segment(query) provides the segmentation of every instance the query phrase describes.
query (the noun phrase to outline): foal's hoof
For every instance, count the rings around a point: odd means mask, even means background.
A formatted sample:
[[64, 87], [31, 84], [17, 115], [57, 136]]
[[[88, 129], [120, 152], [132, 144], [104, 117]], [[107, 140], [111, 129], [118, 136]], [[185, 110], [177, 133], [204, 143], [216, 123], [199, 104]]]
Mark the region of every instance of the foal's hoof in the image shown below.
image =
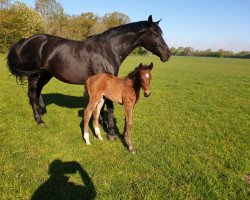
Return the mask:
[[116, 135], [112, 134], [108, 134], [108, 137], [109, 141], [115, 141], [116, 139]]
[[98, 139], [102, 141], [104, 139], [102, 137], [98, 137]]
[[136, 152], [131, 145], [128, 149], [132, 154], [136, 154]]
[[136, 151], [134, 150], [131, 151], [132, 154], [136, 154]]

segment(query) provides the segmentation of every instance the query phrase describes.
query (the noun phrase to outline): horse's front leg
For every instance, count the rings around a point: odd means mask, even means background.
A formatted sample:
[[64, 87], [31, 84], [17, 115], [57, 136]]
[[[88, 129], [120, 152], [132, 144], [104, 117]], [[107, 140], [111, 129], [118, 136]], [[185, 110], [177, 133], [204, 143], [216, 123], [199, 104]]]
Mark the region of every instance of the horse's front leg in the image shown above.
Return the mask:
[[106, 106], [107, 104], [108, 112], [108, 131], [109, 129], [108, 137], [110, 141], [111, 139], [111, 141], [116, 139], [116, 137], [114, 129], [114, 117], [113, 112], [114, 114], [114, 109], [113, 102], [107, 99], [106, 101], [105, 99]]
[[126, 126], [125, 131], [124, 135], [125, 133], [125, 141], [127, 145], [129, 151], [131, 151], [134, 155], [135, 153], [135, 151], [132, 146], [131, 140], [131, 136], [132, 122], [132, 111], [133, 107], [131, 106], [126, 106], [125, 104], [125, 110], [126, 116], [125, 120]]

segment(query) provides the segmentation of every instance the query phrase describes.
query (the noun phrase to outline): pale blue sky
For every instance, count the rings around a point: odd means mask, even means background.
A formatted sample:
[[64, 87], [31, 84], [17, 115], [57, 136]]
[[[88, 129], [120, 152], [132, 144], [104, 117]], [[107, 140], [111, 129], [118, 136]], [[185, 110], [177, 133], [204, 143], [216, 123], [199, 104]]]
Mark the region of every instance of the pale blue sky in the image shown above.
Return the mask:
[[[250, 0], [211, 0], [209, 1], [195, 0], [129, 0], [58, 0], [68, 14], [79, 14], [85, 12], [92, 12], [102, 17], [104, 14], [116, 11], [121, 12], [129, 16], [132, 22], [146, 20], [149, 15], [152, 14], [154, 21], [161, 19], [160, 25], [163, 31], [165, 40], [170, 47], [189, 46], [202, 50], [210, 48], [214, 50], [217, 50], [221, 48], [228, 50], [239, 51], [246, 50], [250, 51]], [[20, 0], [33, 8], [35, 0]]]

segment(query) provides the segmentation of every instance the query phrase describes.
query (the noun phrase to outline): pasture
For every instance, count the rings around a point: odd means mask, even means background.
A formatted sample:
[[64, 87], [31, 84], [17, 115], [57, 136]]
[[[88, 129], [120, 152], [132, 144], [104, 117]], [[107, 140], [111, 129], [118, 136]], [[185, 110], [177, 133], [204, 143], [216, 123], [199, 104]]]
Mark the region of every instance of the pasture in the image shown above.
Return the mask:
[[[128, 57], [120, 69], [119, 76], [124, 76], [141, 62], [147, 64], [154, 62], [151, 85], [151, 97], [145, 98], [142, 94], [133, 112], [132, 141], [137, 153], [133, 155], [127, 151], [120, 139], [124, 124], [124, 111], [122, 106], [115, 104], [116, 133], [120, 136], [115, 142], [109, 142], [105, 136], [104, 141], [100, 141], [90, 132], [91, 146], [87, 146], [82, 139], [82, 115], [87, 102], [82, 98], [83, 86], [65, 84], [53, 78], [45, 87], [43, 93], [48, 112], [41, 118], [46, 122], [44, 127], [37, 126], [33, 118], [32, 110], [28, 103], [27, 90], [27, 85], [21, 86], [16, 84], [15, 77], [11, 76], [6, 66], [5, 54], [0, 56], [0, 165], [0, 193], [1, 199], [47, 199], [53, 190], [69, 199], [209, 199], [248, 199], [250, 190], [250, 130], [249, 125], [250, 103], [250, 60], [236, 59], [185, 57], [172, 57], [168, 63], [162, 63], [157, 57]], [[103, 137], [105, 130], [101, 129]]]

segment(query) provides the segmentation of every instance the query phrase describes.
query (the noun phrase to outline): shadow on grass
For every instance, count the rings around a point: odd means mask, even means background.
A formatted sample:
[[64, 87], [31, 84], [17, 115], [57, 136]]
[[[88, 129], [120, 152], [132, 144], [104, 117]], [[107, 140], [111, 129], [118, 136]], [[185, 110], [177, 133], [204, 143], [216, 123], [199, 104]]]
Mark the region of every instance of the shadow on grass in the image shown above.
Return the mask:
[[[74, 161], [70, 162], [64, 162], [60, 160], [55, 160], [50, 164], [48, 172], [50, 176], [48, 180], [46, 181], [36, 190], [30, 200], [38, 200], [73, 199], [77, 200], [84, 199], [88, 200], [95, 199], [96, 193], [95, 187], [91, 179], [86, 171], [82, 167], [80, 164]], [[70, 175], [79, 173], [83, 183], [83, 185], [79, 185], [69, 181]]]
[[[43, 96], [44, 102], [46, 106], [51, 104], [55, 104], [61, 107], [74, 108], [83, 108], [78, 111], [78, 116], [83, 118], [84, 109], [87, 107], [88, 102], [88, 98], [86, 97], [72, 96], [63, 94], [55, 93], [51, 93], [49, 94], [43, 94]], [[116, 124], [117, 124], [117, 121], [115, 117], [114, 119], [114, 128], [115, 132], [125, 147], [126, 145], [126, 144], [123, 138], [123, 133], [120, 132]], [[103, 122], [102, 126], [106, 133], [110, 133], [109, 132], [107, 124], [108, 114], [105, 110], [104, 112], [103, 117]], [[82, 139], [83, 137], [84, 132], [83, 127], [83, 120], [82, 120], [79, 126], [80, 126], [82, 135]], [[90, 122], [90, 128], [93, 133], [94, 133], [94, 129], [92, 125], [92, 119]]]
[[63, 94], [55, 93], [51, 93], [49, 94], [43, 94], [43, 96], [44, 102], [46, 106], [51, 104], [55, 104], [61, 107], [74, 108], [86, 108], [86, 107], [88, 103], [88, 98], [85, 97], [73, 96]]

